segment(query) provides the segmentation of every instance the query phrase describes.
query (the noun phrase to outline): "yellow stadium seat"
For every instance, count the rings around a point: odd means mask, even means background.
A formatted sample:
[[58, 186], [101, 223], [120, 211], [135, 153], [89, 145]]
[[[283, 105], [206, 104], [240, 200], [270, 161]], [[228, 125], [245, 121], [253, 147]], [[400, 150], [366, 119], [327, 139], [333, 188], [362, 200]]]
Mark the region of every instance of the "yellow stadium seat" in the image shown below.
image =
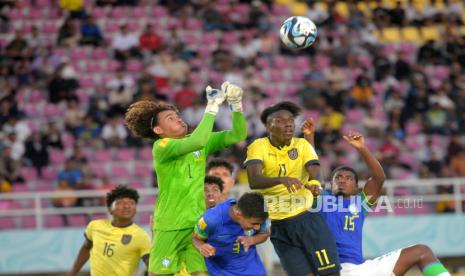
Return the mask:
[[308, 9], [308, 7], [305, 3], [301, 2], [295, 2], [291, 4], [291, 11], [293, 15], [305, 15]]
[[346, 2], [340, 1], [339, 0], [336, 4], [335, 10], [342, 16], [345, 18], [348, 18], [349, 16], [349, 8]]
[[461, 26], [463, 27], [460, 27], [460, 34], [465, 35], [465, 26]]
[[437, 26], [433, 25], [434, 26], [427, 26], [421, 27], [420, 31], [422, 39], [426, 41], [431, 40], [438, 40], [440, 39], [440, 35]]
[[295, 1], [293, 0], [276, 0], [274, 1], [276, 4], [283, 5], [289, 5]]
[[403, 40], [411, 42], [421, 42], [421, 37], [418, 28], [414, 27], [404, 27], [406, 28], [402, 28], [402, 36]]
[[383, 42], [396, 42], [401, 41], [401, 35], [400, 31], [398, 27], [389, 27], [383, 29], [381, 34]]

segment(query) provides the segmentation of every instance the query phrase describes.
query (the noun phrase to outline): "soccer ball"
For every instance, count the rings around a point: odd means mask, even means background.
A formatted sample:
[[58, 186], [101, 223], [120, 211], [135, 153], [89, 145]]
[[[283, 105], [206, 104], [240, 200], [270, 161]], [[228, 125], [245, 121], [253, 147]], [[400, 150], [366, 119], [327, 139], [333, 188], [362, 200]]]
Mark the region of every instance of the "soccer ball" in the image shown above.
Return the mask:
[[301, 16], [292, 16], [284, 21], [280, 29], [280, 38], [284, 45], [285, 45], [289, 48], [298, 50], [306, 48], [313, 44], [316, 38], [317, 34], [317, 29], [315, 24], [309, 18]]

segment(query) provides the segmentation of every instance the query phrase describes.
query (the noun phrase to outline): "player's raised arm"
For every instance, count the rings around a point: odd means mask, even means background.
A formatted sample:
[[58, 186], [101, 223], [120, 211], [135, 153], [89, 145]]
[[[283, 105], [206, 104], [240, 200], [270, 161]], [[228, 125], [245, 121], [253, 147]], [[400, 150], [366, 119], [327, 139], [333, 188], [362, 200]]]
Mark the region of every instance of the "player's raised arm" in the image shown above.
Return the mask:
[[381, 192], [382, 187], [386, 177], [383, 169], [377, 159], [370, 153], [368, 149], [365, 145], [364, 137], [360, 133], [354, 132], [342, 137], [357, 150], [362, 157], [367, 166], [370, 171], [371, 175], [364, 187], [364, 192], [367, 197], [369, 203], [375, 203]]
[[73, 265], [73, 267], [69, 275], [74, 276], [78, 274], [84, 264], [86, 263], [90, 256], [90, 251], [92, 247], [92, 242], [90, 241], [86, 238], [82, 246], [81, 247], [77, 257]]

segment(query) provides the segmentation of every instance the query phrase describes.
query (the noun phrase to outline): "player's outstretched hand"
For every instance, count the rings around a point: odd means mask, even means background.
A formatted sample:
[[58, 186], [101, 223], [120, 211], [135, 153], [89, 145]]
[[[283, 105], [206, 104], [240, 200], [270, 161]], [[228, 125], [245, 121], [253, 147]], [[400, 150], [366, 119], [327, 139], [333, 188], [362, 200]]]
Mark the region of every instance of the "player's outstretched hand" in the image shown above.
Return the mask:
[[201, 255], [207, 258], [215, 255], [216, 253], [216, 249], [214, 247], [207, 243], [205, 243], [200, 247], [200, 251]]
[[364, 138], [362, 134], [358, 132], [349, 132], [349, 134], [348, 135], [344, 135], [343, 138], [345, 140], [353, 146], [354, 148], [359, 149], [363, 148], [365, 147], [365, 143]]
[[226, 94], [222, 91], [224, 90], [212, 88], [211, 86], [207, 86], [206, 89], [206, 97], [208, 102], [207, 105], [205, 112], [212, 113], [210, 114], [216, 115], [219, 109], [219, 106], [223, 103], [226, 98]]
[[303, 185], [302, 184], [298, 179], [290, 177], [283, 177], [281, 178], [281, 182], [285, 187], [286, 185], [287, 190], [291, 193], [297, 192]]
[[315, 127], [316, 129], [315, 123], [313, 118], [308, 118], [310, 119], [305, 120], [302, 125], [301, 127], [301, 131], [304, 135], [305, 136], [314, 136], [315, 132]]
[[237, 112], [242, 112], [242, 103], [243, 91], [240, 87], [230, 83], [226, 80], [221, 86], [221, 90], [225, 93], [226, 97], [232, 111]]
[[236, 240], [236, 242], [239, 242], [243, 247], [245, 252], [247, 252], [250, 247], [250, 246], [254, 245], [253, 238], [251, 237], [239, 236]]

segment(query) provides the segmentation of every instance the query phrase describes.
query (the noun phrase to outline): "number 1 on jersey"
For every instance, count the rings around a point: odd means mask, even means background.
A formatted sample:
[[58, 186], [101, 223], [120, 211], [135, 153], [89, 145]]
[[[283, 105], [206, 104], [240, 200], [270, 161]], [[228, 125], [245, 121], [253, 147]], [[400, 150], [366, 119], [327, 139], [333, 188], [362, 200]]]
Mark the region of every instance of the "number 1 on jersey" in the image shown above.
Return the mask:
[[285, 164], [279, 164], [279, 177], [282, 176], [286, 176], [287, 173]]

